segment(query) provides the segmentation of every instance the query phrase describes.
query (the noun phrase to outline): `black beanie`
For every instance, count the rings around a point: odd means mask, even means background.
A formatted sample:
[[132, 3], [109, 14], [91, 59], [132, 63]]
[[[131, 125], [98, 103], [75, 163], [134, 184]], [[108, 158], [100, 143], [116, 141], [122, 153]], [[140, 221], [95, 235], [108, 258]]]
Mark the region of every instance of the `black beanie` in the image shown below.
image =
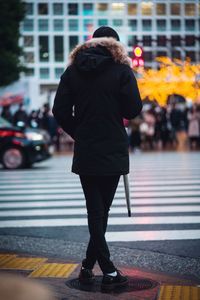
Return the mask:
[[119, 36], [116, 31], [110, 27], [106, 26], [102, 26], [100, 27], [96, 30], [95, 31], [93, 34], [93, 38], [109, 37], [115, 38], [117, 41], [121, 41], [120, 40]]

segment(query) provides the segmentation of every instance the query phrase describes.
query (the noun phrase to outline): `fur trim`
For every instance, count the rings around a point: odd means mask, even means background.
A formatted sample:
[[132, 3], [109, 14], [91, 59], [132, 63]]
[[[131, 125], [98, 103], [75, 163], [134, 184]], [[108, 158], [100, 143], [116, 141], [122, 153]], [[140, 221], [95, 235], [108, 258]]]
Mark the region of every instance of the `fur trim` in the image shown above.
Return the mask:
[[123, 45], [119, 42], [114, 39], [115, 38], [108, 37], [105, 37], [101, 38], [93, 38], [87, 41], [84, 44], [80, 44], [75, 47], [69, 55], [70, 63], [71, 64], [73, 63], [78, 52], [85, 49], [92, 47], [97, 47], [98, 45], [106, 47], [110, 52], [115, 62], [122, 63], [120, 64], [125, 64], [131, 67], [131, 59], [128, 57], [127, 52]]

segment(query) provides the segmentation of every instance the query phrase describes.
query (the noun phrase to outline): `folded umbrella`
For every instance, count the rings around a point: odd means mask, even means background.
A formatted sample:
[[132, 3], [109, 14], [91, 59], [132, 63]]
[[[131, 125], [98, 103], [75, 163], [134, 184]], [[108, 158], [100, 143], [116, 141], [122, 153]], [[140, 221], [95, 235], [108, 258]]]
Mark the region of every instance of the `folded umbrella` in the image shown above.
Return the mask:
[[125, 191], [126, 199], [128, 214], [129, 217], [131, 217], [131, 209], [130, 198], [129, 183], [128, 178], [128, 174], [124, 175], [123, 176]]

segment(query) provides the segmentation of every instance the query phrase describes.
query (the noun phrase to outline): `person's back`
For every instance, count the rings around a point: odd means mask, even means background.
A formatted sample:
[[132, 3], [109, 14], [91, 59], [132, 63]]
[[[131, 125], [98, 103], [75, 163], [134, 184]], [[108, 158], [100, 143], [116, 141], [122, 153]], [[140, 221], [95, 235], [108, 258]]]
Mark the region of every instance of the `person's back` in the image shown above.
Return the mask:
[[[55, 101], [53, 110], [54, 114], [58, 119], [58, 123], [63, 118], [63, 124], [67, 126], [68, 133], [72, 135], [75, 140], [75, 157], [72, 170], [76, 173], [90, 174], [109, 175], [118, 173], [123, 174], [128, 174], [128, 144], [127, 135], [123, 123], [123, 117], [130, 119], [135, 117], [140, 111], [142, 106], [136, 82], [129, 64], [129, 61], [122, 45], [113, 39], [105, 37], [93, 39], [75, 49], [71, 55], [71, 64], [62, 76], [63, 83], [67, 89], [69, 99], [73, 101], [70, 106], [74, 106], [74, 117], [64, 115], [64, 110], [58, 109], [59, 91], [57, 94], [57, 105]], [[70, 121], [73, 121], [73, 132], [69, 132], [71, 129]]]
[[94, 282], [94, 275], [92, 270], [97, 260], [103, 273], [102, 287], [108, 289], [126, 285], [128, 281], [126, 277], [120, 274], [110, 259], [110, 254], [105, 238], [109, 211], [121, 175], [129, 173], [128, 138], [123, 123], [123, 118], [131, 119], [138, 115], [142, 108], [142, 104], [134, 75], [130, 67], [130, 63], [125, 50], [119, 42], [118, 34], [112, 29], [108, 27], [101, 27], [95, 31], [92, 39], [76, 47], [71, 54], [71, 63], [62, 76], [56, 95], [53, 108], [53, 113], [58, 123], [75, 141], [72, 171], [79, 174], [86, 200], [88, 223], [90, 235], [90, 239], [86, 253], [86, 257], [83, 261], [79, 277], [80, 282], [89, 284]]

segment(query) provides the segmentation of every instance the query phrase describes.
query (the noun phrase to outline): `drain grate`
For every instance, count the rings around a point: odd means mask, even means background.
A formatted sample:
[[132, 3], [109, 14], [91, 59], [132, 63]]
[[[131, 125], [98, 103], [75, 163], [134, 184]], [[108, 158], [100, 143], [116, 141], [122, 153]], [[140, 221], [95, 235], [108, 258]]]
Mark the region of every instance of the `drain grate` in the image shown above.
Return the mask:
[[[125, 287], [117, 288], [116, 290], [112, 290], [112, 292], [119, 294], [120, 293], [137, 291], [151, 289], [157, 286], [158, 284], [157, 282], [149, 279], [136, 277], [128, 277], [129, 281], [129, 284]], [[66, 285], [71, 288], [84, 291], [96, 293], [97, 292], [102, 292], [101, 285], [102, 276], [96, 276], [95, 279], [96, 279], [94, 284], [90, 285], [81, 284], [77, 278], [75, 279], [70, 280], [66, 282]]]

